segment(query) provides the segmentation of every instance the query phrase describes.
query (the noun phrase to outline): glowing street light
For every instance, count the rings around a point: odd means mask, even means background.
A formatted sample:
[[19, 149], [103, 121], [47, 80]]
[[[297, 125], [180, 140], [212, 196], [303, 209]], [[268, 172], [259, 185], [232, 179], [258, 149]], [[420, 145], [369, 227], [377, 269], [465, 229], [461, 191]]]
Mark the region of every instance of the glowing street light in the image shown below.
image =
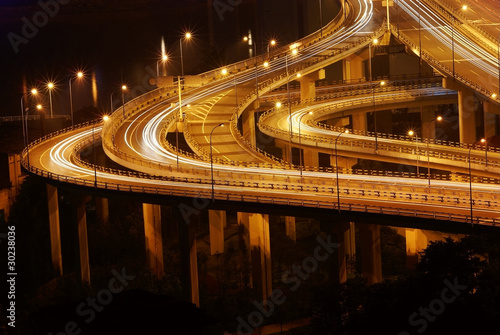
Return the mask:
[[[28, 92], [25, 92], [21, 97], [20, 103], [21, 107], [21, 119], [23, 135], [24, 145], [26, 147], [28, 143], [26, 132], [27, 131], [24, 122], [24, 111], [25, 113], [24, 104], [24, 99]], [[36, 88], [32, 88], [29, 93], [31, 93], [32, 96], [36, 96], [38, 93], [37, 89]], [[27, 107], [26, 111], [26, 113], [28, 109]]]
[[482, 138], [480, 141], [485, 147], [485, 166], [488, 166], [488, 160], [487, 156], [488, 152], [488, 143], [486, 138]]
[[162, 62], [163, 64], [163, 76], [167, 75], [166, 74], [165, 64], [168, 59], [168, 55], [164, 54], [163, 54], [161, 58], [161, 59], [156, 62], [157, 73], [157, 77], [159, 77], [159, 63]]
[[274, 39], [272, 39], [267, 45], [267, 55], [269, 59], [270, 53], [270, 49], [271, 45], [273, 48], [276, 44], [276, 40]]
[[192, 34], [190, 32], [186, 32], [184, 36], [185, 37], [180, 38], [179, 40], [180, 48], [181, 66], [181, 75], [184, 76], [183, 55], [183, 50], [182, 45], [183, 39], [188, 40], [189, 40], [192, 38]]
[[212, 140], [212, 136], [215, 129], [219, 127], [223, 127], [225, 123], [221, 123], [217, 125], [211, 130], [209, 141], [210, 147], [210, 155], [211, 173], [211, 190], [212, 202], [214, 202], [214, 184], [213, 169], [213, 165]]
[[49, 95], [50, 111], [50, 117], [53, 118], [53, 114], [52, 99], [52, 90], [53, 90], [55, 85], [54, 84], [53, 82], [49, 82], [48, 84], [47, 82], [47, 87], [49, 91]]
[[419, 162], [418, 145], [418, 136], [416, 132], [412, 130], [409, 130], [408, 132], [408, 136], [411, 137], [415, 136], [416, 148], [416, 169], [417, 167], [416, 173], [418, 179], [420, 175], [419, 170]]
[[[94, 168], [94, 188], [97, 188], [97, 165], [96, 152], [95, 139], [95, 135], [94, 130], [95, 132], [95, 125], [99, 122], [97, 121], [93, 123], [92, 130], [92, 138], [93, 148]], [[102, 117], [102, 121], [105, 122], [109, 120], [109, 118], [106, 114]]]
[[[72, 81], [73, 77], [70, 77], [68, 85], [69, 87], [70, 105], [70, 109], [72, 126], [74, 126], [74, 112], [73, 108], [72, 89]], [[84, 75], [82, 71], [78, 71], [76, 74], [76, 78], [79, 79], [83, 78]]]
[[225, 68], [224, 67], [221, 71], [221, 74], [224, 76], [228, 74], [228, 70]]
[[122, 107], [123, 115], [123, 119], [125, 119], [125, 112], [124, 95], [125, 91], [127, 90], [127, 86], [126, 85], [122, 85], [121, 90], [122, 88]]
[[339, 179], [339, 172], [338, 174], [339, 168], [338, 163], [338, 159], [337, 142], [339, 138], [342, 134], [348, 134], [349, 132], [349, 130], [347, 128], [344, 132], [340, 132], [336, 138], [335, 141], [335, 161], [336, 179], [337, 199], [337, 205], [339, 214], [341, 213], [340, 204], [340, 198]]
[[[28, 123], [28, 117], [29, 109], [27, 109], [26, 112], [25, 116], [25, 120], [26, 126], [25, 124], [26, 129], [26, 133], [27, 143], [26, 147], [27, 153], [27, 160], [28, 170], [30, 170], [29, 150], [29, 142]], [[42, 108], [43, 108], [41, 104], [37, 104], [36, 108], [40, 112], [38, 113], [42, 112]]]

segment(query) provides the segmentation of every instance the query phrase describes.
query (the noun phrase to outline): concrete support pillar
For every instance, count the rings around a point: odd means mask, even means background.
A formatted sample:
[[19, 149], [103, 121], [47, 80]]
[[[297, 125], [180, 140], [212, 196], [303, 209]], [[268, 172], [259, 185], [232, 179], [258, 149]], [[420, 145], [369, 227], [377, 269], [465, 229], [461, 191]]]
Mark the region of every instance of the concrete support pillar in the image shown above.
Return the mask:
[[276, 147], [281, 149], [282, 151], [282, 159], [285, 161], [289, 162], [290, 160], [290, 147], [288, 142], [285, 142], [280, 140], [276, 140], [275, 143]]
[[246, 110], [245, 110], [241, 117], [242, 121], [242, 128], [243, 132], [242, 134], [244, 138], [248, 141], [254, 146], [256, 145], [256, 140], [255, 111], [257, 111], [252, 109], [248, 109]]
[[352, 126], [353, 130], [362, 131], [367, 131], [367, 116], [366, 112], [362, 112], [360, 113], [356, 113], [352, 115]]
[[477, 135], [476, 132], [476, 105], [474, 97], [474, 93], [468, 90], [458, 91], [459, 113], [459, 122], [460, 142], [465, 143], [471, 144], [476, 142]]
[[51, 252], [51, 256], [53, 269], [56, 275], [63, 275], [61, 242], [60, 231], [59, 206], [58, 203], [58, 192], [57, 188], [47, 183], [47, 194], [48, 206], [49, 220], [50, 232]]
[[319, 155], [317, 151], [313, 150], [311, 150], [303, 146], [303, 164], [304, 166], [313, 167], [318, 167], [319, 165]]
[[421, 137], [427, 139], [435, 139], [436, 137], [435, 133], [436, 123], [436, 117], [435, 112], [433, 107], [425, 106], [427, 107], [421, 107], [421, 112], [422, 132]]
[[253, 213], [249, 215], [249, 232], [250, 240], [251, 262], [253, 287], [257, 289], [263, 301], [270, 297], [272, 290], [272, 279], [270, 246], [269, 223], [269, 216], [264, 214]]
[[362, 274], [367, 280], [368, 284], [378, 283], [382, 281], [382, 272], [381, 251], [380, 232], [380, 228], [378, 225], [370, 224], [364, 224], [359, 226], [360, 230], [360, 236], [362, 264]]
[[86, 197], [80, 197], [78, 200], [76, 212], [77, 216], [78, 237], [79, 241], [80, 270], [82, 283], [90, 285], [90, 264], [89, 260], [88, 239], [87, 229], [86, 212], [86, 203], [90, 200]]
[[195, 224], [193, 223], [188, 224], [183, 220], [178, 220], [179, 230], [180, 256], [182, 271], [182, 278], [183, 294], [187, 300], [199, 307], [199, 292], [198, 277], [197, 254], [196, 239]]
[[477, 105], [474, 93], [468, 88], [455, 81], [451, 78], [443, 78], [443, 87], [445, 88], [454, 90], [458, 92], [459, 121], [459, 128], [460, 142], [471, 144], [476, 142], [476, 117]]
[[405, 229], [406, 245], [407, 268], [414, 271], [419, 260], [419, 252], [423, 251], [427, 247], [428, 243], [427, 237], [422, 230], [418, 229]]
[[484, 114], [484, 125], [485, 137], [488, 138], [498, 134], [499, 130], [499, 124], [500, 106], [494, 103], [490, 102], [483, 102]]
[[163, 249], [163, 245], [161, 223], [161, 212], [160, 205], [156, 205], [143, 203], [143, 213], [145, 237], [146, 257], [148, 266], [150, 270], [157, 278], [161, 278], [164, 274]]
[[218, 210], [209, 210], [209, 227], [210, 247], [210, 251], [211, 255], [219, 254], [224, 252], [224, 228], [226, 225], [226, 212]]
[[346, 281], [349, 274], [353, 273], [352, 265], [355, 259], [355, 231], [354, 222], [341, 222], [338, 227], [338, 231], [337, 231], [339, 247], [338, 251], [339, 261], [339, 280], [341, 284]]
[[322, 69], [313, 73], [302, 76], [298, 79], [300, 86], [301, 101], [312, 101], [315, 99], [316, 95], [315, 85], [315, 81], [325, 79], [325, 71], [326, 70]]
[[287, 216], [284, 217], [285, 221], [285, 233], [289, 238], [295, 242], [296, 242], [296, 221], [295, 217]]
[[106, 222], [109, 221], [109, 202], [107, 198], [102, 198], [96, 197], [95, 199], [95, 203], [97, 216], [102, 222]]
[[354, 79], [359, 79], [364, 77], [364, 71], [363, 58], [355, 54], [348, 57], [343, 60], [343, 79], [346, 81], [350, 81]]

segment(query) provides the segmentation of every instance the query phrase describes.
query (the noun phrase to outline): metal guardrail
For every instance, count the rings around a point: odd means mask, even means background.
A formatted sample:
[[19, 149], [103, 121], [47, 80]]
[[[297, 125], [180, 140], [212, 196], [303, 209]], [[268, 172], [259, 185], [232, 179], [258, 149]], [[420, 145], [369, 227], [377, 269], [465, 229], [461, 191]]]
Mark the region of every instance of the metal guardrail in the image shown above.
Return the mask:
[[453, 78], [468, 87], [474, 90], [486, 98], [499, 102], [500, 100], [500, 96], [496, 96], [493, 100], [492, 96], [492, 92], [479, 85], [463, 76], [459, 74], [455, 71], [455, 74], [450, 68], [443, 64], [438, 60], [434, 58], [429, 54], [424, 51], [420, 50], [418, 46], [413, 43], [410, 38], [400, 31], [398, 32], [397, 28], [391, 24], [391, 31], [396, 38], [401, 42], [414, 50], [418, 51], [425, 62], [434, 67], [439, 71]]
[[[222, 187], [216, 191], [214, 195], [216, 200], [238, 201], [265, 204], [295, 206], [358, 212], [407, 216], [447, 221], [470, 223], [495, 226], [500, 223], [500, 219], [487, 217], [475, 216], [471, 219], [470, 215], [461, 214], [443, 213], [418, 209], [395, 208], [390, 206], [372, 205], [363, 205], [351, 203], [343, 196], [339, 207], [333, 196], [328, 200], [289, 199], [289, 197], [248, 195], [246, 191], [236, 192], [224, 191], [223, 186], [229, 186], [262, 188], [261, 183], [231, 183], [227, 181], [216, 183]], [[96, 180], [65, 176], [49, 172], [32, 166], [28, 168], [23, 160], [23, 165], [32, 173], [55, 181], [69, 183], [75, 185], [111, 191], [116, 191], [155, 195], [162, 195], [182, 197], [211, 198], [211, 190], [200, 188], [196, 190], [182, 190], [170, 187], [127, 185]], [[432, 199], [424, 195], [419, 199], [413, 198], [411, 193], [399, 192], [382, 192], [375, 190], [370, 193], [360, 190], [356, 193], [352, 188], [341, 187], [340, 193], [357, 197], [368, 195], [378, 197], [382, 196], [391, 198], [404, 197], [404, 202], [410, 201], [414, 204], [416, 200], [425, 202]], [[335, 187], [322, 187], [310, 185], [306, 186], [277, 188], [274, 184], [266, 184], [268, 189], [298, 192], [327, 192], [335, 195]], [[443, 203], [467, 204], [468, 199], [462, 195], [455, 197], [438, 196], [436, 200]], [[187, 178], [156, 177], [152, 179], [175, 181], [187, 183], [206, 184], [201, 179]], [[474, 207], [480, 205], [485, 208], [498, 207], [498, 202], [490, 202], [482, 200], [482, 202], [473, 202]], [[120, 175], [128, 176], [137, 175], [137, 173], [124, 172]], [[142, 173], [143, 178], [149, 176]]]

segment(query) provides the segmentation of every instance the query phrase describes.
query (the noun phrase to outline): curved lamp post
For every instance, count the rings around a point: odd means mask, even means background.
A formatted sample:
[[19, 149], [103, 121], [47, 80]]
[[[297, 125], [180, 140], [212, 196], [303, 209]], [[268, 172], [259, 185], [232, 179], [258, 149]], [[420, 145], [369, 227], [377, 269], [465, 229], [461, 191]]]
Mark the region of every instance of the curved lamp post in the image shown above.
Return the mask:
[[214, 186], [213, 167], [213, 162], [212, 143], [212, 135], [216, 128], [225, 126], [224, 125], [224, 123], [219, 123], [221, 124], [216, 125], [211, 131], [209, 139], [210, 149], [210, 157], [211, 177], [211, 194], [212, 202], [214, 202]]
[[[28, 116], [29, 110], [27, 110], [25, 115], [26, 121], [25, 119], [26, 125], [26, 133], [27, 143], [26, 147], [27, 151], [27, 159], [28, 171], [30, 168], [29, 149], [29, 143], [28, 124]], [[39, 103], [36, 107], [38, 111], [42, 111], [42, 105], [40, 104]]]
[[[69, 87], [70, 106], [70, 109], [72, 126], [74, 126], [74, 112], [73, 107], [72, 88], [72, 81], [73, 77], [70, 77], [68, 85]], [[83, 73], [82, 71], [78, 71], [76, 74], [76, 78], [79, 79], [83, 78]]]
[[[23, 135], [24, 146], [26, 147], [28, 143], [27, 135], [27, 127], [25, 126], [24, 115], [25, 110], [24, 107], [24, 101], [23, 103], [25, 96], [29, 93], [31, 93], [32, 96], [36, 96], [38, 93], [37, 89], [35, 88], [34, 88], [29, 91], [31, 92], [25, 92], [21, 97], [20, 103], [21, 107], [21, 120]], [[26, 112], [28, 109], [27, 107]]]
[[52, 97], [52, 91], [54, 88], [54, 83], [50, 82], [46, 84], [49, 92], [49, 96], [50, 112], [50, 117], [53, 118], [53, 114]]
[[190, 38], [191, 40], [192, 35], [190, 32], [186, 32], [184, 36], [179, 39], [180, 50], [181, 66], [181, 75], [184, 76], [183, 56], [183, 50], [182, 45], [183, 39], [189, 40]]

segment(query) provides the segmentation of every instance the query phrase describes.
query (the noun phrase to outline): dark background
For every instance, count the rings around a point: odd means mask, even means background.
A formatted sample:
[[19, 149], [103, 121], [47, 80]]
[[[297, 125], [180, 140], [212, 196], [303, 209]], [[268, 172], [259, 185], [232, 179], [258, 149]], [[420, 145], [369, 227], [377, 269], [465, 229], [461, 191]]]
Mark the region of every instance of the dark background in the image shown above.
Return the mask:
[[[45, 84], [52, 79], [57, 85], [53, 95], [53, 115], [69, 115], [69, 80], [77, 70], [84, 69], [86, 77], [82, 82], [73, 80], [73, 98], [75, 111], [84, 107], [93, 106], [105, 112], [109, 109], [111, 93], [116, 91], [116, 98], [123, 82], [130, 88], [128, 99], [153, 88], [148, 81], [156, 74], [156, 63], [161, 54], [161, 37], [165, 38], [166, 50], [170, 57], [167, 67], [167, 73], [176, 75], [180, 74], [179, 40], [185, 31], [191, 31], [194, 39], [183, 44], [185, 74], [196, 74], [248, 57], [248, 47], [241, 39], [251, 28], [259, 53], [266, 48], [266, 43], [273, 38], [283, 45], [319, 28], [319, 7], [317, 1], [299, 0], [247, 0], [241, 1], [215, 0], [211, 1], [201, 0], [121, 0], [64, 0], [62, 5], [53, 0], [48, 0], [42, 3], [57, 3], [59, 8], [52, 17], [45, 15], [38, 1], [2, 1], [0, 8], [0, 116], [21, 115], [20, 100], [23, 93], [34, 87], [38, 87], [42, 94], [34, 101], [25, 101], [32, 109], [36, 103], [42, 103], [45, 111], [49, 111], [48, 94]], [[27, 39], [27, 43], [18, 45], [20, 51], [16, 53], [8, 37], [10, 32], [24, 38], [22, 32], [26, 20], [33, 23], [35, 17], [41, 20], [36, 34]], [[323, 1], [324, 24], [332, 19], [335, 1]], [[92, 95], [91, 76], [95, 76], [97, 101]], [[49, 17], [44, 26], [43, 17]]]

